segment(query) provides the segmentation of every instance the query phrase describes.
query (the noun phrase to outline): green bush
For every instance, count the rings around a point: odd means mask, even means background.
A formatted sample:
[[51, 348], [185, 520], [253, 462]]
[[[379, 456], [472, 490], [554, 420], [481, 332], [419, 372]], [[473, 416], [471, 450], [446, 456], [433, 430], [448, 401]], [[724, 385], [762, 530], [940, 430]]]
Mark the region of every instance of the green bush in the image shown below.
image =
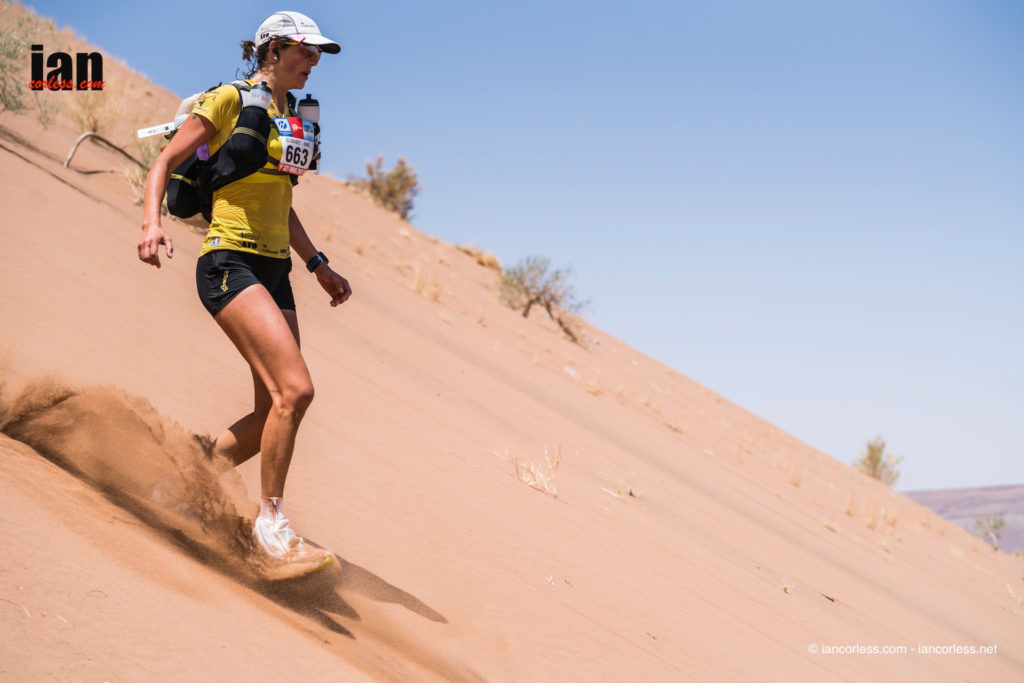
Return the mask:
[[881, 481], [891, 487], [898, 481], [900, 474], [897, 466], [904, 458], [885, 453], [886, 443], [883, 437], [879, 436], [867, 443], [867, 449], [863, 452], [859, 460], [854, 461], [853, 466], [860, 471]]
[[389, 172], [382, 169], [383, 157], [379, 156], [374, 165], [366, 161], [367, 178], [350, 176], [349, 183], [367, 193], [377, 204], [397, 214], [406, 220], [410, 219], [413, 206], [413, 200], [420, 190], [417, 174], [414, 169], [402, 156]]
[[31, 45], [45, 40], [48, 46], [57, 49], [64, 49], [56, 34], [56, 27], [51, 19], [41, 19], [30, 13], [12, 21], [13, 12], [17, 9], [6, 1], [0, 7], [0, 111], [20, 112], [33, 107], [45, 129], [53, 122], [62, 109], [59, 103], [61, 94], [44, 91], [30, 91], [28, 66]]
[[19, 111], [25, 108], [24, 94], [28, 89], [28, 83], [22, 82], [23, 74], [23, 66], [28, 64], [29, 54], [29, 45], [28, 38], [36, 31], [31, 17], [26, 16], [20, 18], [11, 26], [0, 29], [0, 111]]
[[998, 550], [998, 544], [1001, 537], [1001, 530], [1005, 523], [1005, 521], [1002, 515], [976, 517], [973, 533], [988, 542], [994, 550]]
[[572, 274], [571, 268], [550, 270], [550, 259], [536, 256], [530, 256], [523, 259], [510, 269], [502, 273], [499, 296], [503, 302], [515, 310], [522, 312], [523, 317], [528, 317], [534, 305], [540, 305], [571, 340], [578, 343], [578, 334], [573, 321], [565, 313], [577, 313], [585, 307], [586, 303], [578, 298], [573, 286], [569, 281]]

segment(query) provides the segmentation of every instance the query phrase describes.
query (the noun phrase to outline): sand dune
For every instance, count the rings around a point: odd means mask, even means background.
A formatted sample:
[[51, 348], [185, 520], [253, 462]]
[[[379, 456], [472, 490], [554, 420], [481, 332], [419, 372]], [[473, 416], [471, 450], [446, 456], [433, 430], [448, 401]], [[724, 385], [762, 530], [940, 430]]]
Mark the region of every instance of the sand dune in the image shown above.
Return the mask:
[[976, 530], [979, 520], [998, 519], [1003, 522], [996, 540], [1000, 549], [1011, 554], [1024, 553], [1024, 485], [1008, 485], [1004, 486], [980, 487], [958, 489], [912, 491], [906, 493], [907, 497], [933, 510], [947, 519], [970, 531]]
[[[259, 583], [229, 559], [245, 538], [237, 522], [253, 515], [259, 480], [255, 461], [227, 473], [203, 463], [190, 435], [216, 432], [249, 409], [249, 370], [195, 298], [193, 268], [202, 237], [187, 225], [167, 219], [177, 252], [158, 272], [135, 258], [140, 219], [118, 155], [93, 144], [82, 148], [69, 170], [60, 165], [77, 132], [66, 115], [46, 129], [28, 116], [1, 113], [0, 118], [0, 289], [0, 365], [4, 386], [0, 450], [4, 563], [0, 567], [0, 677], [17, 681], [47, 678], [260, 680], [1020, 680], [1024, 667], [1024, 565], [723, 398], [585, 323], [583, 345], [571, 344], [540, 311], [527, 321], [495, 300], [497, 275], [454, 247], [421, 233], [330, 177], [306, 177], [296, 190], [296, 207], [315, 241], [353, 285], [353, 300], [336, 310], [300, 268], [292, 272], [304, 349], [318, 392], [299, 437], [285, 498], [297, 530], [338, 554], [338, 566], [298, 585]], [[530, 467], [549, 478], [546, 492], [519, 480]], [[108, 79], [139, 77], [111, 63]], [[872, 653], [875, 646], [903, 646], [899, 654]], [[154, 101], [176, 99], [149, 85]]]

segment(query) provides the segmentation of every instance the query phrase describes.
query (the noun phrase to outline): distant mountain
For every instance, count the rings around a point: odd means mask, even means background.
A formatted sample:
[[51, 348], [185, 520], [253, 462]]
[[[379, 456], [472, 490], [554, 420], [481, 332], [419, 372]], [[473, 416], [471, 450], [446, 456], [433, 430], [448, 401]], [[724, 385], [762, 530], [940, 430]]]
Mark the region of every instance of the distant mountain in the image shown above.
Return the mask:
[[973, 488], [904, 492], [907, 497], [931, 509], [945, 518], [974, 533], [976, 519], [988, 516], [1002, 516], [1004, 523], [1000, 533], [999, 548], [1007, 553], [1024, 552], [1024, 485], [1011, 485]]

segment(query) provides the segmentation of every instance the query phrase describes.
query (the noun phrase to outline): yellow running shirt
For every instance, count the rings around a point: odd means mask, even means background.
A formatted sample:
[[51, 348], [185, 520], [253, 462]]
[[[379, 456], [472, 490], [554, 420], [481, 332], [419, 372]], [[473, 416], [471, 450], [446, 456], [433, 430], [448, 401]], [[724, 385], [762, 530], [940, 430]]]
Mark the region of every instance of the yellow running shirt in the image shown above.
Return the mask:
[[[292, 183], [289, 175], [280, 173], [274, 164], [268, 162], [261, 170], [214, 191], [212, 198], [212, 219], [199, 255], [218, 249], [228, 249], [284, 259], [289, 257], [289, 237], [288, 218], [292, 200]], [[204, 94], [193, 109], [193, 113], [208, 119], [218, 130], [208, 143], [211, 156], [229, 139], [241, 110], [241, 99], [237, 89], [231, 84], [221, 86]], [[268, 148], [269, 155], [280, 160], [283, 148], [276, 127], [271, 121]], [[279, 112], [272, 101], [267, 114], [272, 118], [285, 115]]]

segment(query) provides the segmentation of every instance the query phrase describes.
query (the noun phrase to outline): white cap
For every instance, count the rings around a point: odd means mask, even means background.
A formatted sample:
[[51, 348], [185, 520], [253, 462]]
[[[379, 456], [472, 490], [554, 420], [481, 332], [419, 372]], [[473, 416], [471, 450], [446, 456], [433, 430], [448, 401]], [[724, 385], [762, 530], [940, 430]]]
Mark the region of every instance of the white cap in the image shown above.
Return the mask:
[[286, 37], [297, 42], [317, 46], [324, 52], [337, 55], [341, 50], [341, 46], [336, 42], [329, 39], [322, 35], [316, 23], [306, 15], [292, 11], [281, 11], [270, 16], [261, 24], [255, 35], [255, 43], [258, 48], [275, 37]]

